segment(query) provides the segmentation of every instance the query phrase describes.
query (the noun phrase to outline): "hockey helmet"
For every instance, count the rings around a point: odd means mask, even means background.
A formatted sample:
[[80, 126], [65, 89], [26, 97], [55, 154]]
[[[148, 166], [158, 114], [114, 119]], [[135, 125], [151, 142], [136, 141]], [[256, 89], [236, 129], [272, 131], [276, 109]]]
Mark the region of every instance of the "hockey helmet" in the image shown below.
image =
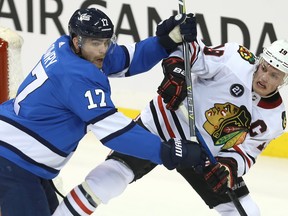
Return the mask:
[[80, 9], [76, 10], [70, 19], [68, 26], [69, 33], [71, 38], [72, 39], [75, 35], [83, 37], [102, 38], [111, 38], [114, 34], [114, 26], [112, 22], [108, 16], [100, 10], [99, 9], [91, 8], [87, 8], [85, 9]]
[[261, 56], [265, 61], [277, 69], [285, 73], [284, 81], [284, 85], [288, 83], [288, 41], [286, 40], [278, 40], [274, 42], [269, 46], [268, 47], [263, 49], [263, 52]]

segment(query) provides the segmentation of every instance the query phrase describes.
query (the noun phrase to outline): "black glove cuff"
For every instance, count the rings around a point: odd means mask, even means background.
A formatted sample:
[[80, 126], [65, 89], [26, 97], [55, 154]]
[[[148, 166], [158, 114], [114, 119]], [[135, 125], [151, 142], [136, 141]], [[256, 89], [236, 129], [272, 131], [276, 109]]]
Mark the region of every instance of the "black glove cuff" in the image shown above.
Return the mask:
[[176, 168], [178, 164], [177, 162], [176, 164], [176, 162], [172, 160], [171, 155], [172, 147], [171, 145], [166, 143], [167, 142], [163, 142], [161, 148], [161, 156], [163, 164], [168, 170], [172, 170]]

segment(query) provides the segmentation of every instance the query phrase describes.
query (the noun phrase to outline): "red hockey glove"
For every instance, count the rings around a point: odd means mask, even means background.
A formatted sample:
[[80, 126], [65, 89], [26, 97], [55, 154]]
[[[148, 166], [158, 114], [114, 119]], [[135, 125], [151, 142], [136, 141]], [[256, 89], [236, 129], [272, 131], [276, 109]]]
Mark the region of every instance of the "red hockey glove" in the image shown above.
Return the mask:
[[237, 178], [237, 166], [238, 168], [237, 162], [235, 159], [231, 158], [220, 157], [216, 157], [217, 163], [213, 165], [210, 165], [204, 169], [204, 177], [208, 185], [213, 191], [217, 193], [222, 194], [226, 193], [228, 190], [234, 186], [236, 178]]
[[176, 139], [171, 139], [167, 142], [163, 142], [162, 144], [161, 151], [161, 156], [163, 164], [167, 169], [171, 170], [177, 167], [185, 168], [189, 168], [193, 167], [198, 169], [196, 170], [198, 170], [204, 167], [206, 158], [206, 153], [199, 143], [186, 140], [177, 139], [175, 138]]
[[166, 108], [173, 111], [177, 110], [182, 101], [184, 100], [187, 95], [187, 87], [185, 79], [184, 70], [184, 62], [181, 58], [177, 57], [171, 57], [162, 61], [162, 66], [164, 74], [164, 78], [159, 87], [157, 92], [163, 99], [166, 104]]

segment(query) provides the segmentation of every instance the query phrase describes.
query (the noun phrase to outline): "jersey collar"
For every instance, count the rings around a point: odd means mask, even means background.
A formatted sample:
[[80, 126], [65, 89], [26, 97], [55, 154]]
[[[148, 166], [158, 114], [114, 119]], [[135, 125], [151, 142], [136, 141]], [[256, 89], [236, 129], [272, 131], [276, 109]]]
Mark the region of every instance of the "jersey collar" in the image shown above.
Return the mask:
[[282, 103], [282, 99], [279, 92], [275, 93], [273, 96], [266, 98], [264, 98], [260, 97], [260, 95], [254, 92], [252, 92], [252, 97], [253, 103], [260, 107], [264, 109], [272, 109], [277, 107]]

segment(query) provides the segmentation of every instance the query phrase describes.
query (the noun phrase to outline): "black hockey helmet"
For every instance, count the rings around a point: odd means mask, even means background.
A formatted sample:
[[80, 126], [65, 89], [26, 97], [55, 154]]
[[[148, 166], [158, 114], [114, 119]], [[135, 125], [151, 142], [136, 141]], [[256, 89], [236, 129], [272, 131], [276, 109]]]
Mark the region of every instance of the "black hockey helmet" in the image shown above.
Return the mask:
[[102, 38], [111, 38], [114, 34], [114, 26], [112, 22], [108, 16], [100, 10], [99, 9], [91, 8], [87, 8], [85, 9], [80, 9], [76, 10], [70, 19], [68, 26], [69, 33], [71, 38], [72, 39], [75, 35], [83, 37]]

